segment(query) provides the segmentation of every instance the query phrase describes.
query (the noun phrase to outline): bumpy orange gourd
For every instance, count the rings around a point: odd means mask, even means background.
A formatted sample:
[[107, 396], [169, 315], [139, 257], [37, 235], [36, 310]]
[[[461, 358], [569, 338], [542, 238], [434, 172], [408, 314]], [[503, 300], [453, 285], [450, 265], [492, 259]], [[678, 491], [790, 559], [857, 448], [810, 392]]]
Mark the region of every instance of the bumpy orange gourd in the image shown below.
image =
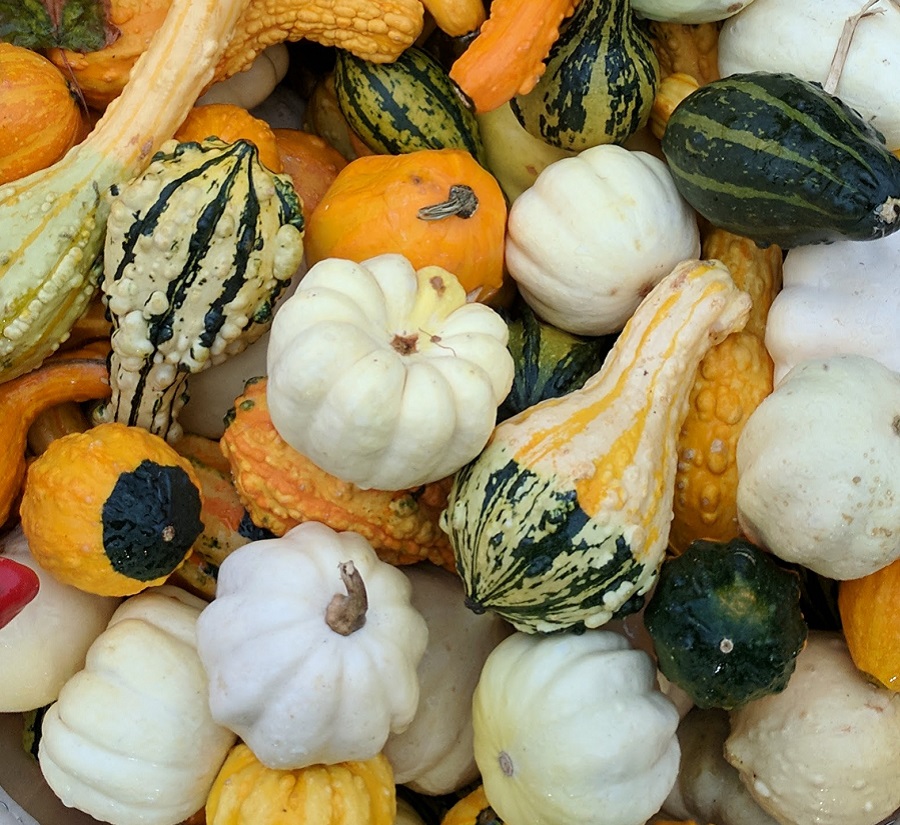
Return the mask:
[[709, 351], [701, 362], [689, 398], [689, 408], [678, 437], [678, 460], [669, 543], [674, 552], [683, 552], [694, 540], [702, 538], [727, 541], [740, 535], [736, 502], [737, 480], [736, 449], [738, 439], [749, 416], [772, 390], [774, 366], [764, 344], [765, 323], [769, 308], [781, 286], [782, 272], [782, 252], [776, 245], [763, 250], [750, 240], [716, 228], [707, 231], [703, 240], [703, 257], [724, 261], [736, 285], [751, 296], [752, 308], [744, 329], [731, 335]]
[[393, 825], [396, 812], [396, 790], [390, 763], [382, 754], [365, 761], [351, 761], [328, 765], [315, 765], [295, 770], [278, 770], [265, 767], [245, 744], [240, 743], [231, 750], [214, 782], [206, 804], [206, 825], [347, 825]]
[[0, 184], [19, 179], [33, 172], [49, 167], [65, 154], [83, 135], [83, 124], [80, 106], [72, 88], [62, 73], [49, 61], [35, 51], [0, 41]]
[[402, 253], [417, 270], [432, 265], [442, 267], [455, 275], [471, 298], [487, 302], [503, 284], [504, 241], [507, 212], [506, 200], [497, 180], [480, 166], [469, 152], [450, 149], [426, 149], [399, 155], [375, 155], [354, 159], [340, 172], [312, 214], [303, 240], [309, 266], [327, 258], [343, 258], [358, 262], [383, 253]]
[[700, 85], [719, 79], [718, 62], [718, 42], [720, 25], [716, 22], [697, 24], [682, 24], [673, 22], [649, 21], [649, 33], [652, 45], [659, 61], [661, 78], [676, 73], [685, 73], [695, 78]]
[[441, 825], [503, 825], [503, 822], [490, 806], [484, 791], [483, 785], [479, 785], [453, 805], [446, 813], [441, 821]]
[[861, 578], [841, 581], [838, 593], [838, 604], [844, 634], [853, 660], [858, 668], [891, 690], [900, 691], [900, 560]]
[[275, 128], [273, 132], [284, 172], [289, 175], [302, 202], [305, 221], [308, 225], [311, 214], [335, 179], [340, 171], [347, 165], [347, 161], [341, 153], [318, 135], [309, 132], [291, 128]]
[[218, 103], [194, 106], [174, 135], [175, 139], [182, 142], [191, 141], [200, 142], [209, 137], [216, 137], [226, 143], [232, 143], [240, 139], [248, 140], [256, 146], [260, 162], [273, 172], [279, 173], [283, 171], [283, 166], [275, 135], [269, 123], [254, 116], [246, 109], [238, 105], [227, 103]]

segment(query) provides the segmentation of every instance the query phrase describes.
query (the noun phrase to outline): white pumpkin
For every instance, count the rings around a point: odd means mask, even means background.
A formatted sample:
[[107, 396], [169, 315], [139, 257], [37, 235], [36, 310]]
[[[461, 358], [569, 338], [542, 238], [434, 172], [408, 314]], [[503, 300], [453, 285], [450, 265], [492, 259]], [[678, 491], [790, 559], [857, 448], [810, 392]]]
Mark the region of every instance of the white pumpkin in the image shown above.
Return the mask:
[[119, 603], [120, 599], [93, 595], [61, 583], [37, 564], [29, 549], [28, 542], [19, 526], [4, 536], [0, 553], [34, 570], [40, 581], [38, 593], [11, 622], [0, 629], [0, 713], [33, 710], [55, 701], [63, 684], [84, 666], [85, 656], [92, 642], [102, 633]]
[[424, 618], [429, 630], [429, 642], [418, 668], [420, 691], [419, 707], [411, 724], [403, 733], [392, 734], [385, 744], [384, 753], [392, 764], [395, 782], [429, 795], [450, 794], [478, 778], [478, 769], [473, 755], [472, 698], [484, 661], [497, 644], [512, 633], [512, 627], [494, 613], [477, 614], [466, 607], [464, 589], [458, 576], [434, 565], [420, 564], [401, 568], [412, 584], [412, 604]]
[[236, 732], [265, 766], [278, 769], [296, 769], [319, 763], [326, 764], [370, 759], [381, 751], [390, 733], [407, 728], [416, 713], [419, 695], [417, 668], [427, 644], [428, 630], [424, 619], [410, 603], [411, 585], [402, 572], [379, 559], [369, 543], [356, 532], [337, 532], [318, 522], [304, 522], [279, 538], [250, 542], [231, 553], [220, 566], [216, 598], [204, 609], [197, 626], [198, 651], [209, 676], [209, 705], [216, 721]]
[[789, 251], [784, 260], [782, 289], [776, 296], [769, 311], [765, 335], [766, 347], [774, 363], [774, 381], [778, 384], [791, 368], [804, 360], [838, 354], [862, 354], [879, 361], [894, 371], [900, 372], [900, 339], [896, 333], [900, 322], [900, 232], [868, 242], [845, 241], [797, 247]]
[[[825, 84], [846, 21], [861, 11], [866, 0], [756, 0], [746, 8], [724, 22], [718, 41], [718, 65], [721, 76], [756, 71], [789, 72], [809, 81]], [[861, 20], [854, 33], [840, 78], [833, 92], [883, 133], [889, 149], [900, 149], [900, 107], [897, 96], [896, 79], [900, 74], [900, 8], [894, 0], [878, 0], [870, 10], [873, 14]]]
[[483, 448], [495, 424], [497, 408], [509, 392], [514, 372], [512, 357], [506, 347], [509, 330], [500, 315], [486, 305], [466, 302], [465, 291], [453, 274], [434, 266], [416, 271], [404, 256], [387, 253], [357, 264], [344, 259], [326, 259], [314, 265], [275, 315], [269, 339], [267, 397], [273, 424], [283, 439], [325, 471], [358, 487], [385, 490], [406, 489], [446, 477], [474, 458]]
[[697, 24], [725, 20], [750, 5], [754, 0], [632, 0], [632, 8], [638, 16], [653, 20], [686, 24]]
[[799, 563], [826, 577], [842, 580], [862, 577], [900, 558], [900, 424], [900, 374], [863, 355], [840, 355], [805, 361], [794, 367], [750, 415], [739, 437], [736, 453], [738, 480], [736, 497], [739, 525], [749, 538], [787, 561]]
[[166, 585], [147, 590], [124, 601], [113, 615], [106, 630], [98, 636], [87, 653], [85, 668], [68, 680], [44, 718], [39, 748], [39, 763], [46, 781], [63, 803], [113, 825], [174, 825], [202, 808], [214, 780], [236, 736], [213, 721], [207, 708], [207, 679], [195, 648], [195, 624], [205, 602], [181, 589]]
[[620, 331], [647, 293], [681, 261], [699, 257], [700, 243], [696, 215], [679, 194], [665, 163], [649, 153], [603, 144], [549, 164], [540, 174], [533, 185], [519, 196], [510, 209], [506, 245], [506, 264], [524, 299], [541, 318], [559, 328], [579, 335], [602, 335]]
[[578, 634], [532, 635], [517, 632], [500, 643], [486, 660], [474, 697], [473, 712], [475, 754], [488, 801], [505, 825], [576, 823], [583, 825], [641, 825], [659, 809], [675, 782], [679, 763], [678, 710], [656, 687], [656, 668], [648, 653], [631, 648], [625, 638], [616, 632], [597, 630]]

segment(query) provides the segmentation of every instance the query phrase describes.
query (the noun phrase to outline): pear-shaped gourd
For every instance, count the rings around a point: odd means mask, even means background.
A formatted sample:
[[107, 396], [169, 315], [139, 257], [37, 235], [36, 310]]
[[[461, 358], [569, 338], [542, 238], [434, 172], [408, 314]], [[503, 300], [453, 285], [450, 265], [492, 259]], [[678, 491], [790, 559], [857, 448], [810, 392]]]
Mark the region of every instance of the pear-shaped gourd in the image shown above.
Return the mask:
[[497, 426], [481, 455], [456, 475], [444, 517], [469, 605], [473, 610], [494, 610], [524, 632], [546, 632], [571, 627], [597, 627], [638, 607], [654, 581], [666, 547], [672, 511], [677, 454], [676, 441], [699, 362], [711, 346], [745, 325], [751, 298], [736, 287], [722, 262], [689, 260], [681, 263], [650, 292], [629, 320], [599, 372], [578, 391], [534, 405]]

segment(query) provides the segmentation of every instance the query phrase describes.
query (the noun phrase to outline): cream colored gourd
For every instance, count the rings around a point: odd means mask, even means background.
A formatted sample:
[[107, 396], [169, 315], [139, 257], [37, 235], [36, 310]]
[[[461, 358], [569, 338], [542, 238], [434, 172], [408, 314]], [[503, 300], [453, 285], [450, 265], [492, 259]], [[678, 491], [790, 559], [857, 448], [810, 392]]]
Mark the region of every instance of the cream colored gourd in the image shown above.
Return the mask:
[[[724, 22], [718, 41], [719, 70], [721, 75], [758, 71], [789, 72], [806, 80], [828, 85], [830, 70], [846, 21], [861, 12], [868, 5], [866, 0], [755, 0], [752, 4]], [[897, 104], [896, 78], [900, 72], [900, 6], [893, 0], [877, 0], [868, 10], [872, 13], [860, 21], [854, 33], [833, 92], [884, 134], [889, 149], [900, 149], [900, 108]]]
[[727, 19], [751, 4], [754, 0], [632, 0], [632, 7], [638, 16], [652, 20], [685, 24], [696, 24], [714, 22]]
[[44, 718], [39, 749], [40, 769], [51, 788], [64, 803], [112, 825], [175, 825], [200, 809], [235, 738], [231, 732], [213, 722], [207, 706], [207, 679], [195, 648], [196, 619], [206, 602], [176, 587], [164, 584], [127, 599], [114, 613], [106, 630], [94, 641], [88, 652], [85, 667], [68, 680]]
[[737, 505], [739, 525], [749, 538], [787, 561], [798, 563], [824, 576], [841, 580], [862, 577], [900, 558], [900, 498], [894, 492], [900, 490], [900, 374], [863, 355], [837, 355], [800, 362], [750, 415], [739, 438], [736, 455], [738, 471]]
[[900, 806], [900, 695], [868, 680], [854, 665], [841, 635], [813, 630], [798, 657], [794, 674], [784, 691], [750, 703], [730, 714], [731, 732], [725, 742], [725, 757], [738, 771], [744, 784], [759, 804], [781, 825], [871, 825], [885, 819]]
[[892, 370], [900, 372], [900, 342], [897, 331], [900, 320], [900, 232], [865, 243], [840, 241], [829, 244], [796, 247], [786, 254], [783, 269], [783, 287], [772, 303], [765, 330], [765, 343], [774, 363], [774, 381], [778, 384], [793, 366], [807, 359], [850, 353], [865, 355], [879, 361]]
[[370, 759], [381, 751], [390, 733], [405, 729], [414, 719], [419, 698], [417, 667], [427, 645], [428, 631], [424, 618], [410, 605], [410, 581], [396, 568], [379, 560], [370, 544], [359, 533], [339, 533], [318, 522], [304, 522], [279, 538], [252, 542], [231, 553], [220, 566], [216, 598], [203, 612], [197, 624], [198, 652], [209, 676], [209, 703], [214, 719], [237, 733], [266, 767], [285, 769]]
[[462, 788], [478, 778], [478, 769], [474, 759], [471, 701], [483, 663], [492, 650], [512, 632], [512, 628], [494, 614], [477, 615], [465, 607], [462, 586], [457, 576], [437, 566], [420, 564], [401, 568], [412, 584], [412, 604], [424, 618], [429, 631], [429, 642], [418, 668], [420, 699], [416, 715], [406, 731], [390, 735], [383, 749], [394, 770], [395, 782], [429, 795], [449, 794]]
[[83, 667], [86, 653], [95, 638], [103, 631], [119, 603], [119, 599], [97, 596], [60, 583], [37, 563], [30, 552], [28, 543], [20, 527], [16, 527], [4, 537], [0, 555], [11, 558], [31, 568], [39, 576], [40, 584], [37, 595], [22, 611], [16, 619], [0, 629], [0, 714], [37, 709], [55, 701], [64, 683]]
[[260, 52], [247, 69], [211, 85], [197, 101], [197, 105], [202, 105], [226, 103], [236, 105], [248, 110], [257, 107], [266, 100], [284, 78], [289, 66], [289, 53], [286, 43], [276, 43]]
[[475, 754], [488, 801], [505, 825], [532, 825], [536, 823], [579, 823], [583, 825], [642, 825], [660, 806], [677, 778], [679, 747], [675, 733], [680, 716], [672, 703], [656, 688], [656, 667], [648, 654], [631, 648], [624, 636], [608, 631], [592, 631], [583, 634], [536, 636], [517, 633], [500, 643], [486, 660], [473, 700]]
[[359, 487], [383, 490], [407, 489], [449, 476], [479, 453], [495, 425], [497, 408], [511, 388], [514, 361], [506, 347], [508, 329], [501, 316], [484, 304], [466, 302], [466, 294], [455, 276], [436, 266], [416, 271], [404, 256], [389, 253], [358, 263], [336, 258], [324, 259], [309, 269], [293, 295], [282, 304], [272, 324], [268, 347], [268, 402], [274, 426], [286, 442], [327, 472]]
[[650, 154], [613, 145], [601, 145], [549, 164], [510, 208], [506, 246], [506, 265], [526, 301], [541, 318], [557, 327], [576, 334], [601, 335], [620, 331], [645, 295], [682, 260], [699, 257], [700, 243], [695, 214], [681, 197], [664, 162]]
[[0, 360], [0, 381], [7, 381], [35, 367], [64, 340], [76, 319], [81, 315], [95, 289], [100, 272], [96, 264], [102, 249], [108, 204], [102, 196], [111, 185], [128, 180], [147, 166], [156, 150], [173, 134], [208, 81], [248, 0], [173, 0], [165, 21], [133, 69], [130, 80], [119, 97], [111, 103], [90, 135], [51, 167], [0, 187]]

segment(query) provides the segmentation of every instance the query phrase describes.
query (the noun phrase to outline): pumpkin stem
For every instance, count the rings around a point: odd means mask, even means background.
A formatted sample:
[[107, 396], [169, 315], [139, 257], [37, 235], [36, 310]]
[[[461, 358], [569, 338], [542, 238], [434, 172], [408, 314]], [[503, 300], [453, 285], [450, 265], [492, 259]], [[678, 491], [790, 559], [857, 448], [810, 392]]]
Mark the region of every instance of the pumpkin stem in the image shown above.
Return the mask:
[[867, 17], [883, 13], [883, 8], [871, 10], [881, 0], [868, 0], [859, 12], [848, 18], [845, 22], [826, 78], [823, 84], [823, 88], [828, 94], [833, 94], [839, 82], [849, 51], [852, 39], [861, 20]]
[[426, 221], [439, 220], [449, 217], [455, 216], [465, 219], [474, 215], [479, 205], [478, 199], [473, 189], [465, 184], [452, 184], [449, 189], [448, 199], [439, 203], [420, 208], [417, 214], [418, 218]]
[[347, 636], [359, 629], [365, 624], [368, 605], [366, 588], [361, 576], [352, 561], [340, 563], [339, 570], [347, 594], [335, 593], [328, 605], [325, 615], [326, 624], [333, 630], [343, 636]]

